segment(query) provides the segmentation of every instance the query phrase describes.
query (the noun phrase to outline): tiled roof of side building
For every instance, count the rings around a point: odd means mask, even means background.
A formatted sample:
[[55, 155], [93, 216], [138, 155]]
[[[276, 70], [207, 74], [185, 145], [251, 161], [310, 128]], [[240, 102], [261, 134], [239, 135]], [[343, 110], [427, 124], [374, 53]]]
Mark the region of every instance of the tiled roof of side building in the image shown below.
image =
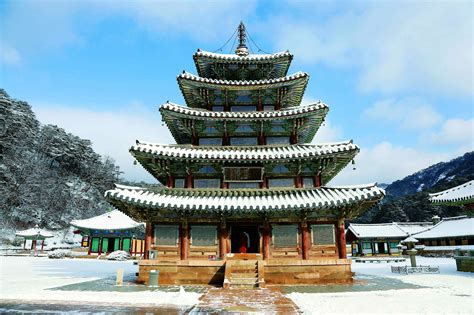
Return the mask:
[[431, 202], [436, 203], [460, 203], [464, 202], [469, 201], [474, 203], [474, 180], [468, 182], [463, 184], [437, 193], [429, 194], [429, 198]]
[[442, 220], [438, 223], [429, 229], [420, 233], [414, 235], [415, 238], [420, 239], [428, 239], [441, 238], [458, 237], [467, 236], [474, 237], [474, 219], [466, 216], [459, 216], [461, 217], [446, 218]]
[[348, 228], [357, 238], [404, 238], [408, 237], [408, 233], [402, 229], [395, 223], [390, 223], [368, 224], [359, 224], [351, 223]]
[[115, 210], [90, 218], [82, 220], [75, 220], [71, 221], [71, 225], [76, 227], [80, 229], [103, 230], [121, 230], [132, 229], [137, 228], [142, 226], [143, 224], [135, 221], [129, 217], [125, 214], [118, 210]]
[[131, 188], [126, 186], [117, 185], [115, 189], [107, 191], [105, 195], [108, 201], [119, 207], [121, 203], [161, 210], [165, 209], [182, 211], [225, 212], [231, 211], [246, 212], [264, 212], [306, 210], [311, 211], [325, 210], [330, 211], [337, 208], [342, 208], [352, 205], [358, 205], [354, 209], [355, 215], [373, 203], [380, 200], [384, 195], [384, 191], [373, 184], [345, 187], [324, 187], [305, 189], [224, 189], [217, 190], [207, 189], [172, 189], [168, 188], [144, 189]]

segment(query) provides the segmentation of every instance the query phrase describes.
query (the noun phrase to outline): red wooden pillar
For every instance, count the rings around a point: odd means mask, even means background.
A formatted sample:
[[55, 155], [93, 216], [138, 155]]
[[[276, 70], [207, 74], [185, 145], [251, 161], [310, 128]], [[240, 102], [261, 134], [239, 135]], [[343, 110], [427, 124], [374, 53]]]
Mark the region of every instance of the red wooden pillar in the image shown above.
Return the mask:
[[145, 238], [144, 259], [149, 259], [149, 251], [151, 248], [152, 238], [153, 230], [152, 223], [148, 221], [146, 224]]
[[186, 260], [188, 259], [189, 249], [189, 227], [187, 224], [187, 222], [183, 222], [181, 226], [180, 233], [180, 243], [181, 247], [180, 254], [180, 259], [182, 260]]
[[298, 176], [296, 176], [294, 180], [295, 184], [295, 187], [298, 188], [302, 188], [303, 186], [302, 178], [299, 174]]
[[101, 236], [99, 239], [99, 244], [98, 255], [100, 256], [102, 252], [102, 247], [103, 239]]
[[310, 250], [311, 246], [310, 241], [310, 233], [308, 225], [306, 222], [302, 222], [301, 224], [302, 242], [302, 258], [306, 260], [309, 259]]
[[88, 246], [89, 244], [88, 249], [88, 255], [91, 255], [92, 243], [92, 239], [90, 235], [88, 237]]
[[263, 111], [263, 107], [261, 94], [261, 90], [259, 88], [258, 93], [258, 98], [257, 111]]
[[229, 146], [230, 144], [230, 138], [227, 131], [228, 130], [224, 131], [222, 143], [223, 146]]
[[314, 177], [314, 186], [316, 187], [320, 187], [321, 185], [321, 173], [319, 170], [318, 172]]
[[263, 236], [263, 252], [262, 250], [264, 260], [268, 260], [270, 257], [270, 242], [271, 238], [270, 234], [271, 234], [269, 222], [264, 222], [263, 229], [262, 238]]
[[41, 246], [41, 251], [43, 251], [44, 247], [44, 241], [45, 241], [43, 238]]
[[165, 185], [169, 188], [173, 188], [174, 186], [174, 179], [172, 175], [170, 174], [169, 173], [167, 180], [167, 184]]
[[225, 259], [227, 251], [227, 244], [228, 232], [225, 223], [224, 223], [220, 226], [219, 241], [219, 256], [221, 259]]
[[36, 249], [36, 240], [32, 240], [31, 249], [33, 249], [31, 250]]
[[342, 219], [338, 221], [338, 229], [339, 235], [338, 239], [339, 247], [339, 258], [344, 259], [348, 258], [347, 257], [346, 248], [345, 229], [344, 220], [343, 221]]
[[296, 132], [292, 132], [290, 136], [290, 144], [297, 144], [298, 142], [298, 136]]
[[188, 174], [186, 175], [185, 184], [185, 188], [193, 188], [193, 179], [192, 174]]
[[268, 188], [267, 181], [268, 180], [264, 177], [263, 176], [263, 180], [260, 184], [260, 188], [264, 189]]

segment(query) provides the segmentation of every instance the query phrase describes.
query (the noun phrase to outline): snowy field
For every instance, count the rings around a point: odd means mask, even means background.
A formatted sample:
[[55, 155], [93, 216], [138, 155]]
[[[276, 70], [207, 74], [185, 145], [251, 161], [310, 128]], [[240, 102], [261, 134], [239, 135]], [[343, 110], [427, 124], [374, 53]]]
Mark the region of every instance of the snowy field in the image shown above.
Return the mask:
[[[198, 303], [201, 293], [189, 292], [170, 292], [143, 290], [131, 290], [134, 292], [121, 292], [112, 287], [110, 291], [104, 290], [95, 291], [89, 290], [66, 289], [80, 283], [91, 283], [95, 280], [114, 277], [116, 269], [123, 269], [125, 275], [130, 277], [138, 270], [131, 261], [124, 262], [84, 259], [70, 259], [54, 260], [38, 257], [0, 257], [0, 304], [33, 302], [55, 304], [53, 303], [112, 305], [120, 308], [125, 306], [167, 308], [183, 311]], [[417, 262], [422, 265], [439, 265], [441, 270], [441, 274], [425, 274], [407, 275], [391, 274], [390, 265], [404, 265], [406, 264], [368, 263], [353, 263], [353, 271], [359, 274], [400, 280], [411, 285], [422, 286], [415, 288], [357, 292], [348, 287], [347, 292], [329, 293], [292, 293], [286, 294], [307, 314], [434, 314], [474, 314], [474, 274], [457, 272], [455, 268], [455, 260], [447, 258], [429, 258], [417, 257]], [[59, 291], [51, 288], [66, 287]]]
[[361, 274], [392, 278], [411, 284], [422, 286], [427, 288], [358, 292], [324, 293], [291, 293], [287, 295], [307, 314], [474, 314], [474, 274], [456, 271], [455, 260], [450, 258], [433, 258], [417, 257], [417, 265], [435, 265], [440, 267], [440, 274], [412, 274], [408, 275], [392, 274], [389, 266], [393, 265], [400, 266], [409, 264], [409, 260], [405, 263], [388, 264], [384, 263], [352, 263], [352, 271]]

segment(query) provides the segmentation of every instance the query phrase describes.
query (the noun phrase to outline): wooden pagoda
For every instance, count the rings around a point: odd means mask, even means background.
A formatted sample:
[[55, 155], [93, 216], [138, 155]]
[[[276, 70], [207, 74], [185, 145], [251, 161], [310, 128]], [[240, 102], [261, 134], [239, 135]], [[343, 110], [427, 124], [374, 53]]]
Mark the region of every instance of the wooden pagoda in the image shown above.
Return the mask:
[[187, 107], [167, 102], [159, 110], [178, 145], [168, 145], [137, 141], [129, 151], [141, 165], [164, 186], [150, 189], [117, 185], [115, 189], [106, 192], [106, 198], [110, 203], [135, 219], [146, 222], [146, 258], [139, 263], [139, 281], [147, 281], [149, 269], [160, 269], [159, 284], [189, 284], [210, 283], [231, 286], [263, 286], [267, 284], [281, 284], [342, 282], [351, 281], [350, 261], [346, 259], [344, 219], [353, 218], [382, 198], [385, 193], [374, 184], [342, 187], [327, 187], [327, 183], [356, 156], [360, 149], [350, 141], [309, 145], [329, 110], [323, 102], [299, 106], [310, 75], [303, 72], [287, 75], [293, 57], [288, 51], [274, 54], [248, 54], [245, 26], [241, 24], [238, 31], [239, 45], [235, 54], [218, 54], [199, 50], [193, 55], [198, 75], [184, 72], [176, 77]]

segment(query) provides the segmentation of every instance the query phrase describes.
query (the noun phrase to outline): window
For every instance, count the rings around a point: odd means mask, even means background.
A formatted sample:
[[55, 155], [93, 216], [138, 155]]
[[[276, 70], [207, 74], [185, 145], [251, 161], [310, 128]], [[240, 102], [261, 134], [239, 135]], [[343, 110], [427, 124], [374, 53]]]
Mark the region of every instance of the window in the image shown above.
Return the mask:
[[239, 189], [243, 188], [250, 189], [255, 189], [260, 187], [258, 182], [229, 182], [229, 188], [232, 189]]
[[309, 188], [314, 187], [314, 182], [312, 177], [304, 177], [303, 180], [303, 187], [305, 188]]
[[256, 137], [247, 137], [243, 138], [239, 137], [231, 137], [230, 140], [230, 144], [233, 146], [250, 146], [257, 145], [258, 143], [258, 141]]
[[266, 144], [269, 145], [286, 145], [290, 144], [290, 140], [289, 137], [266, 137]]
[[217, 245], [217, 227], [215, 226], [208, 226], [194, 225], [192, 226], [191, 227], [191, 245], [194, 246], [212, 246]]
[[175, 246], [178, 244], [179, 236], [179, 226], [177, 225], [155, 225], [154, 227], [154, 231], [155, 245], [162, 246]]
[[222, 144], [222, 139], [220, 138], [200, 138], [199, 141], [199, 145], [202, 146], [221, 146]]
[[289, 171], [289, 170], [286, 166], [282, 165], [278, 165], [273, 168], [272, 172], [277, 174], [288, 173]]
[[274, 179], [269, 179], [269, 186], [270, 188], [277, 187], [294, 187], [294, 179], [292, 178], [272, 178]]
[[213, 106], [212, 108], [212, 112], [213, 111], [221, 112], [224, 111], [224, 106]]
[[208, 165], [201, 167], [197, 172], [197, 173], [204, 174], [211, 174], [216, 173], [216, 171], [212, 166]]
[[180, 178], [176, 178], [174, 181], [174, 187], [177, 188], [184, 188], [185, 186], [185, 179]]
[[220, 188], [220, 179], [194, 179], [194, 188]]
[[364, 254], [368, 254], [372, 253], [372, 249], [371, 244], [370, 242], [362, 242], [362, 253]]
[[312, 243], [315, 245], [334, 245], [335, 243], [335, 230], [334, 225], [330, 224], [325, 224], [323, 225], [313, 225], [311, 226], [312, 232], [312, 239], [313, 237]]
[[232, 106], [231, 109], [232, 112], [243, 112], [256, 111], [256, 106], [244, 105], [240, 106]]
[[298, 229], [297, 225], [272, 225], [273, 245], [276, 247], [296, 247], [298, 244]]
[[247, 181], [251, 181], [258, 182], [262, 181], [263, 173], [263, 167], [224, 167], [224, 181], [236, 182]]

